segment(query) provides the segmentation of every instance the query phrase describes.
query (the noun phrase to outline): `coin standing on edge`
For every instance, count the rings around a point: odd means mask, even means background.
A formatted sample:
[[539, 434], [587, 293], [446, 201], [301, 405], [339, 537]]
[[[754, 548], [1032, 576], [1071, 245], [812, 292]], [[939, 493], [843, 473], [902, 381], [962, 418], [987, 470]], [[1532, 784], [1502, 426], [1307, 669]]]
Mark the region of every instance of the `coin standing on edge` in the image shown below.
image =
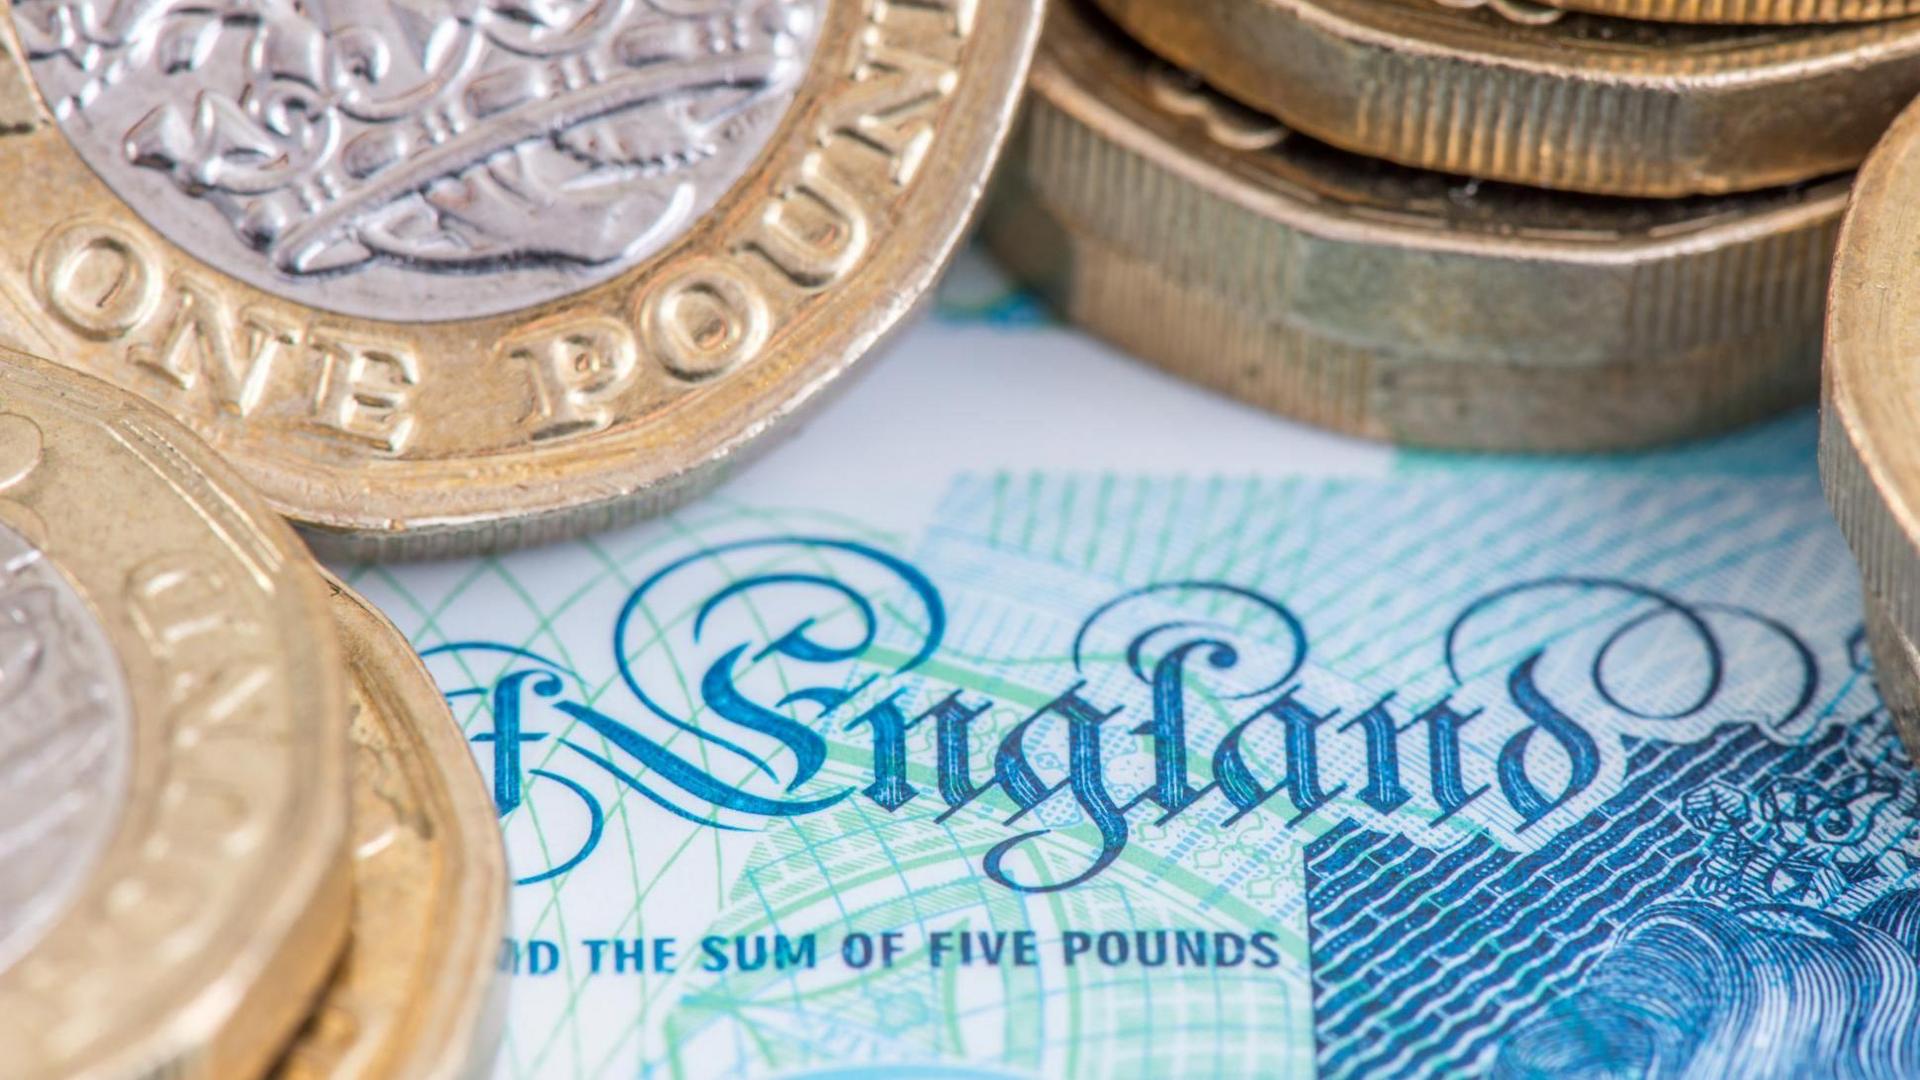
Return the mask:
[[1866, 600], [1866, 634], [1873, 659], [1875, 681], [1891, 716], [1895, 728], [1912, 756], [1920, 745], [1920, 648], [1891, 621], [1881, 604], [1869, 596]]
[[1159, 62], [1081, 4], [1056, 4], [1034, 69], [1032, 97], [986, 219], [986, 238], [1001, 260], [1080, 325], [1153, 363], [1255, 404], [1340, 431], [1428, 446], [1515, 450], [1586, 450], [1644, 445], [1734, 426], [1813, 396], [1826, 265], [1848, 185], [1842, 180], [1752, 195], [1671, 201], [1598, 199], [1458, 180], [1357, 157], [1306, 138], [1234, 104]]
[[364, 600], [330, 576], [331, 606], [352, 678], [353, 912], [348, 948], [320, 1003], [282, 1062], [280, 1077], [427, 1079], [483, 1075], [501, 1035], [506, 984], [498, 969], [508, 894], [503, 843], [493, 804], [457, 722], [404, 636]]
[[1204, 75], [1214, 87], [1317, 138], [1361, 154], [1437, 171], [1569, 191], [1660, 197], [1759, 190], [1854, 169], [1899, 109], [1920, 92], [1920, 19], [1845, 27], [1741, 28], [1673, 26], [1575, 14], [1543, 25], [1523, 25], [1486, 10], [1458, 10], [1432, 0], [1200, 0], [1178, 5], [1151, 0], [1098, 0], [1120, 25], [1161, 56]]
[[364, 557], [449, 555], [547, 540], [616, 523], [685, 498], [870, 351], [924, 299], [958, 243], [1010, 125], [1040, 20], [1041, 0], [699, 0], [386, 6], [327, 0], [265, 8], [240, 0], [149, 10], [88, 0], [16, 0], [1, 21], [10, 58], [0, 57], [0, 167], [12, 208], [0, 225], [0, 334], [149, 397], [197, 430], [326, 551]]
[[6, 858], [0, 878], [0, 1040], [10, 1077], [249, 1076], [267, 1067], [306, 1014], [344, 939], [348, 914], [345, 678], [316, 571], [295, 534], [246, 490], [233, 470], [155, 408], [97, 381], [11, 351], [0, 352], [0, 767]]
[[1920, 250], [1913, 242], [1920, 233], [1920, 105], [1903, 112], [1861, 170], [1837, 248], [1828, 303], [1820, 440], [1821, 476], [1836, 519], [1860, 565], [1877, 668], [1885, 668], [1881, 687], [1916, 758], [1920, 759], [1920, 719], [1912, 684], [1899, 682], [1901, 645], [1920, 641], [1920, 363]]

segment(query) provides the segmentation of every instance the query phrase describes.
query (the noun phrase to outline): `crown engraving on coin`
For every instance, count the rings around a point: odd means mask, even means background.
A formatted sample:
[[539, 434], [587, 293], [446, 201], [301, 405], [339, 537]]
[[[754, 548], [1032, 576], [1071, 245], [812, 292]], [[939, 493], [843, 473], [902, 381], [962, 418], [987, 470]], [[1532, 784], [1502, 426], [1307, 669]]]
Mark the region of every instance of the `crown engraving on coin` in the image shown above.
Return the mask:
[[23, 0], [12, 9], [35, 80], [67, 137], [101, 177], [157, 230], [222, 269], [288, 299], [375, 318], [403, 301], [414, 318], [455, 318], [505, 311], [602, 281], [661, 249], [693, 223], [750, 164], [791, 100], [810, 57], [821, 0]]

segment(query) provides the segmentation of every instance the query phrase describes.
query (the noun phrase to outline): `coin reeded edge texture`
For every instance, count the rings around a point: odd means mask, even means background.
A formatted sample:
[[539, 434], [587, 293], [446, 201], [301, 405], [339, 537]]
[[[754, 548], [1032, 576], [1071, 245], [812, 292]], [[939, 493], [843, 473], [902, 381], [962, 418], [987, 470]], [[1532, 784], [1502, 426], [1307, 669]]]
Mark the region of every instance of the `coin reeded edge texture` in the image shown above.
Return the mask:
[[21, 354], [0, 351], [1, 520], [31, 540], [74, 584], [108, 633], [130, 689], [136, 728], [124, 807], [103, 850], [72, 901], [23, 956], [0, 972], [0, 1040], [11, 1075], [68, 1077], [253, 1075], [266, 1066], [305, 1016], [344, 939], [348, 909], [345, 675], [315, 569], [296, 536], [247, 490], [231, 468], [152, 406], [100, 382]]
[[[1041, 0], [828, 1], [808, 34], [815, 43], [788, 105], [745, 171], [668, 245], [600, 282], [506, 313], [430, 322], [414, 309], [377, 320], [301, 304], [183, 251], [117, 195], [74, 148], [24, 58], [22, 0], [0, 24], [0, 169], [14, 210], [0, 225], [0, 330], [17, 343], [147, 396], [196, 430], [329, 554], [360, 557], [439, 557], [550, 540], [659, 511], [696, 492], [900, 327], [926, 297], [958, 244], [1011, 123], [1040, 21]], [[507, 110], [440, 144], [435, 116], [420, 116], [424, 142], [370, 140], [343, 168], [372, 172], [362, 199], [401, 193], [391, 218], [375, 214], [349, 241], [302, 230], [298, 199], [243, 216], [236, 226], [279, 245], [295, 270], [407, 248], [421, 226], [475, 228], [501, 212], [499, 190], [535, 190], [553, 155], [489, 157], [429, 192], [427, 207], [382, 178], [437, 165], [496, 124], [505, 136], [551, 124], [572, 152], [646, 171], [669, 127], [569, 127], [586, 114], [553, 111], [539, 95], [487, 83], [483, 100]], [[161, 166], [194, 183], [242, 167], [217, 151], [240, 130], [249, 146], [274, 119], [358, 110], [357, 88], [322, 108], [306, 78], [273, 72], [292, 99], [255, 95], [128, 134], [141, 178]], [[56, 0], [74, 12], [32, 47], [90, 59], [89, 41], [60, 34], [108, 31], [83, 18], [97, 0]], [[518, 18], [485, 5], [437, 17], [481, 20], [487, 34], [516, 34]], [[193, 23], [171, 38], [184, 65], [208, 28]], [[600, 72], [597, 38], [581, 72]], [[725, 42], [760, 30], [724, 24]], [[704, 37], [660, 46], [701, 52]], [[198, 6], [167, 17], [206, 20]], [[461, 247], [434, 240], [435, 258]], [[324, 200], [324, 183], [300, 198]]]
[[1920, 648], [1897, 627], [1887, 615], [1882, 604], [1870, 595], [1865, 598], [1866, 632], [1872, 657], [1876, 683], [1896, 729], [1912, 758], [1920, 751], [1920, 688]]
[[1920, 4], [1910, 0], [1541, 0], [1555, 7], [1620, 18], [1662, 22], [1702, 23], [1730, 25], [1796, 25], [1893, 19], [1920, 13]]
[[1920, 283], [1920, 251], [1913, 242], [1920, 233], [1920, 107], [1911, 107], [1900, 116], [1860, 172], [1853, 201], [1841, 229], [1828, 300], [1820, 437], [1820, 466], [1826, 493], [1838, 524], [1860, 564], [1865, 591], [1884, 606], [1886, 616], [1909, 640], [1920, 641], [1920, 422]]
[[[1724, 428], [1805, 400], [1814, 393], [1822, 286], [1848, 183], [1839, 179], [1795, 191], [1649, 207], [1657, 227], [1626, 236], [1578, 226], [1583, 197], [1515, 192], [1543, 220], [1564, 198], [1568, 227], [1527, 229], [1500, 220], [1452, 227], [1445, 178], [1397, 174], [1297, 140], [1301, 137], [1166, 73], [1095, 16], [1058, 4], [1036, 63], [1031, 100], [988, 213], [984, 234], [995, 254], [1078, 324], [1153, 363], [1269, 409], [1341, 431], [1419, 445], [1514, 450], [1577, 450], [1644, 445]], [[1336, 173], [1366, 192], [1420, 189], [1423, 205], [1356, 205], [1324, 190]], [[1297, 184], [1281, 168], [1292, 154], [1327, 165]]]
[[1518, 26], [1490, 12], [1454, 10], [1429, 0], [1201, 0], [1177, 5], [1151, 0], [1098, 0], [1111, 17], [1155, 52], [1206, 77], [1217, 88], [1324, 141], [1367, 155], [1438, 171], [1570, 191], [1656, 197], [1758, 190], [1856, 168], [1899, 107], [1920, 92], [1920, 19], [1852, 26], [1776, 28], [1665, 27], [1577, 14], [1545, 26]]
[[502, 835], [491, 797], [447, 702], [402, 633], [360, 596], [328, 574], [331, 608], [353, 681], [353, 924], [347, 948], [319, 1004], [282, 1062], [280, 1077], [383, 1077], [430, 1080], [483, 1075], [503, 1032], [507, 982], [499, 966], [508, 890]]

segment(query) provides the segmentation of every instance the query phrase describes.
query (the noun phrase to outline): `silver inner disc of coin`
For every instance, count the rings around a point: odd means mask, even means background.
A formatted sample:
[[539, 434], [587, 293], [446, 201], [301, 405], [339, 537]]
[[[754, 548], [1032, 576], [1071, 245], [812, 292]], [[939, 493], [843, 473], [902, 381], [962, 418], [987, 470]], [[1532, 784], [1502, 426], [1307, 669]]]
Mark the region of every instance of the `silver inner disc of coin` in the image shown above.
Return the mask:
[[825, 0], [199, 0], [17, 0], [12, 9], [35, 82], [70, 143], [113, 191], [165, 237], [220, 270], [291, 301], [350, 315], [417, 322], [476, 317], [517, 309], [605, 281], [667, 246], [702, 216], [748, 169], [792, 103], [813, 50]]
[[95, 862], [119, 819], [124, 802], [134, 735], [133, 713], [123, 671], [104, 628], [67, 578], [26, 538], [0, 524], [0, 969], [14, 962], [53, 923]]

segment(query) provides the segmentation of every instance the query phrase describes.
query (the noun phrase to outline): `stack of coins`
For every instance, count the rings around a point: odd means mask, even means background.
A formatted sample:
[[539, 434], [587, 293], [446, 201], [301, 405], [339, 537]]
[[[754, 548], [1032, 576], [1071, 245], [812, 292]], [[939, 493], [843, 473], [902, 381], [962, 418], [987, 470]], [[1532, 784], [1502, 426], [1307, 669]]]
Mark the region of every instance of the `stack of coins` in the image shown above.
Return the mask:
[[196, 4], [0, 0], [0, 165], [10, 204], [0, 221], [0, 336], [26, 350], [0, 349], [0, 939], [0, 1073], [41, 1077], [261, 1076], [450, 1077], [484, 1070], [500, 1035], [507, 871], [494, 809], [458, 724], [401, 633], [314, 562], [282, 514], [331, 552], [363, 557], [449, 555], [554, 538], [663, 508], [706, 483], [900, 326], [949, 262], [1012, 125], [1041, 23], [1041, 0], [860, 4], [828, 0], [679, 0], [633, 4]]
[[1902, 105], [1920, 91], [1920, 24], [1902, 0], [1564, 0], [1566, 10], [1513, 0], [1224, 0], [1066, 0], [1056, 5], [1032, 80], [1032, 100], [987, 217], [987, 239], [1004, 263], [1077, 323], [1154, 363], [1274, 411], [1351, 433], [1426, 446], [1515, 450], [1590, 450], [1637, 446], [1718, 430], [1807, 399], [1816, 387], [1823, 294], [1832, 248], [1855, 168]]
[[1912, 241], [1920, 231], [1920, 108], [1904, 112], [1862, 170], [1839, 238], [1827, 318], [1820, 456], [1823, 481], [1836, 518], [1860, 563], [1867, 609], [1867, 631], [1879, 686], [1904, 740], [1920, 760], [1920, 549], [1920, 431], [1913, 419], [1920, 382], [1912, 361], [1920, 352], [1920, 252]]

